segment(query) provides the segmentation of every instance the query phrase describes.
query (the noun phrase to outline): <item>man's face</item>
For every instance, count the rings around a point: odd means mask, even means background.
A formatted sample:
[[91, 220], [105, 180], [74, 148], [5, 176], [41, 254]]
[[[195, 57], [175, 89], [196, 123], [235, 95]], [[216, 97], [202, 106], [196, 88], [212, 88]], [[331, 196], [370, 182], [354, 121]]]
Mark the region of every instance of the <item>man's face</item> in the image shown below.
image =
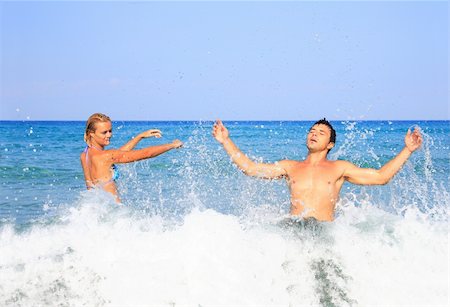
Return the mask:
[[329, 127], [325, 125], [321, 124], [315, 124], [310, 130], [307, 136], [307, 148], [311, 151], [321, 151], [327, 149], [331, 149], [334, 145], [334, 143], [330, 143], [331, 131]]

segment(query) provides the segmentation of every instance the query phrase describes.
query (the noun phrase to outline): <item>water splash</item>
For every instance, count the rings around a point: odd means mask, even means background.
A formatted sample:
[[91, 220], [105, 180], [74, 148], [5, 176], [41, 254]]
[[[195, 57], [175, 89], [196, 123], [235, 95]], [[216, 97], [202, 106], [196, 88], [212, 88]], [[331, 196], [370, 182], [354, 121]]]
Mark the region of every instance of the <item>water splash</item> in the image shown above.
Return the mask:
[[[25, 189], [13, 177], [5, 195], [13, 197], [20, 189], [39, 199], [34, 200], [43, 212], [23, 223], [12, 219], [2, 219], [0, 227], [0, 306], [56, 305], [129, 306], [138, 305], [262, 305], [266, 306], [333, 305], [445, 305], [448, 301], [448, 207], [449, 201], [448, 172], [448, 141], [442, 138], [443, 133], [424, 129], [424, 148], [415, 153], [390, 184], [382, 187], [363, 187], [344, 185], [338, 207], [336, 220], [332, 223], [324, 223], [322, 232], [303, 226], [294, 219], [285, 226], [280, 225], [289, 210], [289, 195], [284, 181], [264, 181], [246, 177], [235, 168], [220, 146], [210, 137], [210, 123], [172, 127], [169, 131], [185, 141], [185, 150], [175, 151], [148, 161], [120, 166], [123, 176], [119, 186], [125, 203], [119, 207], [110, 195], [98, 190], [87, 191], [75, 188], [71, 194], [66, 191], [73, 184], [75, 173], [66, 170], [59, 172], [48, 162], [35, 169], [31, 164], [21, 163], [17, 174], [43, 173], [41, 186], [34, 178], [23, 177], [37, 189]], [[409, 124], [383, 126], [349, 122], [337, 126], [339, 137], [333, 158], [346, 159], [363, 166], [379, 167], [398, 152]], [[258, 133], [252, 132], [254, 124], [242, 127], [237, 123], [232, 128], [237, 143], [253, 158], [272, 161], [287, 153], [288, 158], [301, 157], [306, 151], [299, 146], [304, 139], [305, 124], [258, 124]], [[8, 144], [11, 151], [29, 147], [27, 139], [22, 147]], [[51, 191], [66, 197], [61, 202]], [[42, 133], [37, 125], [33, 137]], [[25, 210], [30, 204], [18, 201]]]

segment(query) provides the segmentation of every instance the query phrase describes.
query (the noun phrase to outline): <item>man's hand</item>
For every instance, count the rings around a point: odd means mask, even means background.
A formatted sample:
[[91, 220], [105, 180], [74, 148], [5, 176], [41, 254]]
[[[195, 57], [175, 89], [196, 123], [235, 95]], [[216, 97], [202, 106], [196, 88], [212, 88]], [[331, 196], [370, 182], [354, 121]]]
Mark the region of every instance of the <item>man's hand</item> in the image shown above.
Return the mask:
[[220, 143], [223, 144], [229, 137], [229, 133], [227, 129], [223, 124], [221, 120], [217, 120], [214, 125], [213, 128], [213, 135], [216, 140]]
[[421, 145], [423, 140], [422, 141], [422, 136], [418, 127], [417, 126], [411, 134], [411, 129], [408, 129], [408, 131], [405, 137], [405, 145], [407, 149], [411, 152], [412, 152], [418, 149]]

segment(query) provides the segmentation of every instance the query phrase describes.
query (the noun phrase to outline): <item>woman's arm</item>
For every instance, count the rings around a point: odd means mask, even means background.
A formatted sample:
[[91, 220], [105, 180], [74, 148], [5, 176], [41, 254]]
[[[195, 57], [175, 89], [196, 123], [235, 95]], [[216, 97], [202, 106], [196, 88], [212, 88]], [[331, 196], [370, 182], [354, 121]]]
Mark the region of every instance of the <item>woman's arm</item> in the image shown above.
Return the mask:
[[174, 140], [172, 143], [161, 145], [152, 146], [145, 148], [137, 150], [121, 151], [123, 150], [108, 150], [108, 159], [113, 163], [127, 163], [155, 157], [168, 151], [180, 147], [184, 144], [178, 140]]
[[119, 148], [119, 150], [124, 151], [129, 151], [133, 149], [143, 138], [147, 138], [152, 137], [160, 138], [162, 135], [161, 131], [156, 129], [151, 129], [141, 133], [132, 139], [124, 145], [123, 146]]

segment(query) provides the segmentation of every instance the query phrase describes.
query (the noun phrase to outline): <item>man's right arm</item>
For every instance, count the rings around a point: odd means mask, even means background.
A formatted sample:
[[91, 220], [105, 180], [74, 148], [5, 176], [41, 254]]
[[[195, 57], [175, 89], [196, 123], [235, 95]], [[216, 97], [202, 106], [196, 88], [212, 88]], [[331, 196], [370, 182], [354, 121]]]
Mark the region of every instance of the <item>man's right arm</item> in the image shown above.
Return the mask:
[[247, 157], [234, 143], [229, 137], [229, 134], [227, 129], [219, 119], [214, 125], [213, 131], [213, 135], [219, 143], [221, 143], [225, 150], [232, 160], [238, 167], [242, 171], [247, 175], [261, 178], [272, 179], [279, 178], [283, 176], [287, 175], [286, 166], [288, 166], [289, 161], [281, 161], [277, 163], [272, 164], [260, 163], [256, 163]]

